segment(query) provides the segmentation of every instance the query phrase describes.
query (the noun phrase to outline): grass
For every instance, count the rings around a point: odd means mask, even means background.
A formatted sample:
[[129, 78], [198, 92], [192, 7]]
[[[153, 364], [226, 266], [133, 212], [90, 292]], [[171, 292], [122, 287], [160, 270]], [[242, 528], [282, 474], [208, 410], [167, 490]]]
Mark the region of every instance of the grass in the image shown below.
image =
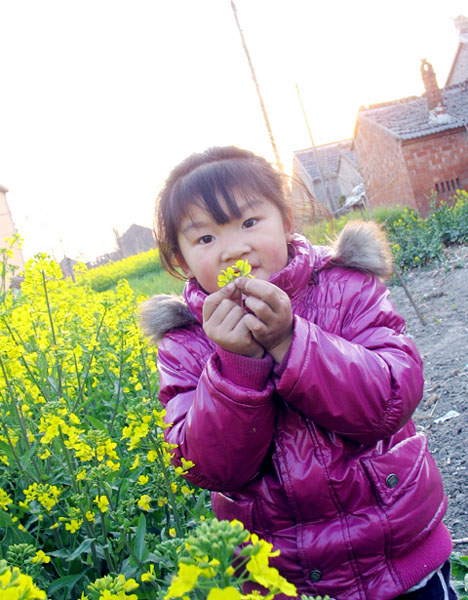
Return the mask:
[[141, 276], [136, 275], [127, 278], [128, 283], [136, 295], [140, 296], [148, 297], [155, 294], [169, 294], [173, 293], [179, 295], [181, 294], [184, 286], [184, 281], [176, 279], [161, 269], [160, 271], [147, 273]]

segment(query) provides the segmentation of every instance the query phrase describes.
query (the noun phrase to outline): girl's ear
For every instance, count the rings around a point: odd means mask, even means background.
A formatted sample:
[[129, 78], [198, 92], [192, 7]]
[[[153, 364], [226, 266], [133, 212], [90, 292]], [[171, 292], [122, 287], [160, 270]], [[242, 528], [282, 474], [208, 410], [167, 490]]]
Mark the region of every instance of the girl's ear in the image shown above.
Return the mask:
[[174, 262], [176, 266], [180, 268], [189, 279], [194, 277], [193, 272], [192, 272], [183, 258], [181, 254], [177, 253], [175, 253], [174, 258], [175, 258]]

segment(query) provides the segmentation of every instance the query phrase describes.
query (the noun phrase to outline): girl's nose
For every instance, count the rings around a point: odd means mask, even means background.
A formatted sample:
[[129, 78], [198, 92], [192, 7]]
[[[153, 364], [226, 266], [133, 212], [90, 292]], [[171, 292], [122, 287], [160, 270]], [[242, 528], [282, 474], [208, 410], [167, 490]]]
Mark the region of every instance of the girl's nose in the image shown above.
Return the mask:
[[222, 262], [227, 263], [232, 263], [239, 259], [244, 258], [248, 255], [251, 249], [249, 244], [244, 241], [237, 239], [233, 236], [225, 245], [221, 253], [221, 258]]

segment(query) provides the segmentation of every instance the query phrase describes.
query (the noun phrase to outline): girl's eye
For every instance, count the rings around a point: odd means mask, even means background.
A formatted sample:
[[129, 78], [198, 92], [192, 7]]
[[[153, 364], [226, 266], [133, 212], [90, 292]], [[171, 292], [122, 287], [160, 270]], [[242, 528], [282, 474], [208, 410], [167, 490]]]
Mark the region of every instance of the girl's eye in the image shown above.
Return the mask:
[[251, 219], [247, 219], [243, 224], [243, 228], [250, 228], [256, 224], [257, 223], [257, 219], [255, 218], [249, 218]]
[[212, 235], [205, 235], [200, 238], [199, 237], [198, 243], [201, 244], [207, 244], [211, 242], [214, 239]]

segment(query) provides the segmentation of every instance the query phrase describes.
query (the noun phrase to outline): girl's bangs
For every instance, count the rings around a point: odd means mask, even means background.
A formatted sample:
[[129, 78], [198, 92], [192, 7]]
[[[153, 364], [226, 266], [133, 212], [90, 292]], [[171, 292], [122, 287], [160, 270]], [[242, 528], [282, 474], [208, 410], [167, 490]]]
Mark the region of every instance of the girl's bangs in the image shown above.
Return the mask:
[[[177, 182], [173, 190], [173, 200], [178, 222], [190, 213], [190, 207], [195, 205], [202, 209], [207, 211], [218, 224], [224, 224], [241, 216], [238, 203], [241, 198], [249, 203], [252, 198], [252, 194], [256, 195], [260, 193], [266, 197], [270, 194], [265, 193], [258, 184], [258, 171], [253, 173], [248, 163], [241, 161], [225, 161], [215, 164], [209, 164], [197, 169]], [[220, 200], [225, 202], [225, 207], [221, 204]]]

